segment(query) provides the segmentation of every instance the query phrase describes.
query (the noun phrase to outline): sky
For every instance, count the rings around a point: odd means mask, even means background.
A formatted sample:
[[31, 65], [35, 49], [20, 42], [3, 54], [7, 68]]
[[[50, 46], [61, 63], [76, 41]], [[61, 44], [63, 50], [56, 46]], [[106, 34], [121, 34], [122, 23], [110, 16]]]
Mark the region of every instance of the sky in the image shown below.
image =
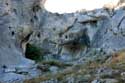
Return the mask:
[[94, 9], [103, 7], [104, 4], [111, 3], [115, 4], [120, 0], [48, 0], [44, 3], [46, 4], [44, 5], [46, 9], [47, 10], [54, 13], [56, 12], [59, 13], [69, 13], [74, 12], [78, 10], [84, 9], [89, 10], [93, 10]]

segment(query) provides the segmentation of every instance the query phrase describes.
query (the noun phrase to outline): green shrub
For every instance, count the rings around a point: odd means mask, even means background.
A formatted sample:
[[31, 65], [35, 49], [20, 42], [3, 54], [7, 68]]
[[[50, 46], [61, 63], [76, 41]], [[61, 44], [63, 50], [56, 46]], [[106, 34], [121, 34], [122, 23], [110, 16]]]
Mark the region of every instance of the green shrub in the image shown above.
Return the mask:
[[43, 59], [43, 52], [42, 48], [39, 47], [33, 44], [29, 44], [29, 42], [26, 47], [26, 53], [25, 51], [26, 58], [33, 59], [31, 60], [39, 61]]
[[47, 61], [42, 61], [41, 64], [45, 65], [54, 66], [52, 65], [56, 66], [61, 67], [63, 68], [68, 66], [72, 66], [72, 64], [62, 62], [55, 60], [51, 60]]

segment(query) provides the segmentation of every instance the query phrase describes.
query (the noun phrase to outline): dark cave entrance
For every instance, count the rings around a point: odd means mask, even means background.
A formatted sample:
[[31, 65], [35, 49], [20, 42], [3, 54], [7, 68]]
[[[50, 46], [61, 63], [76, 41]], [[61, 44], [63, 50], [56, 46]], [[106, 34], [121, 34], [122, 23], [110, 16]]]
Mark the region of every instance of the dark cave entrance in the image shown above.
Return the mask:
[[33, 44], [28, 43], [26, 46], [25, 57], [32, 60], [39, 61], [43, 59], [43, 53], [41, 48]]

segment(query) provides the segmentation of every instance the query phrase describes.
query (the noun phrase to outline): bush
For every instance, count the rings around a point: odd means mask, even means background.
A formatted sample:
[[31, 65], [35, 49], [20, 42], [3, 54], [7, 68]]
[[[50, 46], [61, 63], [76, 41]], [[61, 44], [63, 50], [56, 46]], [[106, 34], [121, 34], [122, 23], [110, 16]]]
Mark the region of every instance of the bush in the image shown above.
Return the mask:
[[31, 60], [39, 61], [43, 59], [43, 52], [42, 48], [39, 47], [33, 44], [29, 44], [29, 42], [26, 47], [26, 53], [25, 51], [26, 58], [33, 59]]

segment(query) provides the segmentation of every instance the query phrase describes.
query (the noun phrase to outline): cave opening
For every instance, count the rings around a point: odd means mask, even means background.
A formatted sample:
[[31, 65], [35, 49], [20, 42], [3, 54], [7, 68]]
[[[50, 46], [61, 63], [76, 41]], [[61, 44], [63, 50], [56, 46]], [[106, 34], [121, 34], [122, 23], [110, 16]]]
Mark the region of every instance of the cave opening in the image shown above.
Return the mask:
[[33, 44], [28, 43], [26, 46], [25, 57], [29, 59], [34, 60], [37, 62], [37, 61], [41, 61], [43, 58], [43, 50], [39, 47]]

